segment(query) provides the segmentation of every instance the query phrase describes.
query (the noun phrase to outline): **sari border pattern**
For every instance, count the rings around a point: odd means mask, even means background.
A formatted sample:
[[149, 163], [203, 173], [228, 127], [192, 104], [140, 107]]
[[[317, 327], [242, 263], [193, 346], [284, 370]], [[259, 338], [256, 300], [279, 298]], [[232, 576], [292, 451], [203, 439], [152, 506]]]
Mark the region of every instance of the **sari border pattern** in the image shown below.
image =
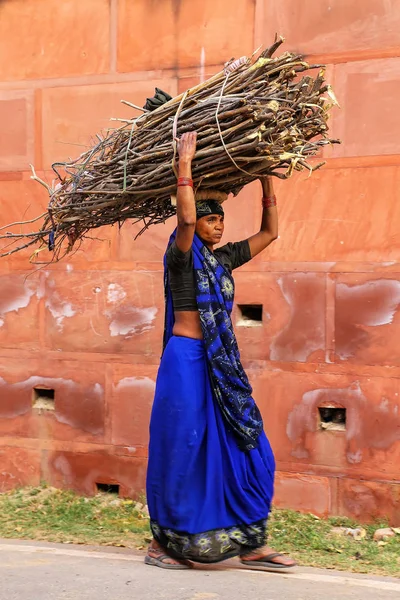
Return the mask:
[[243, 555], [251, 551], [264, 546], [267, 534], [267, 519], [263, 519], [251, 524], [241, 524], [234, 526], [212, 530], [201, 533], [193, 534], [162, 527], [155, 521], [151, 520], [150, 525], [154, 539], [174, 557], [180, 559], [186, 559], [201, 563], [215, 563], [239, 555]]

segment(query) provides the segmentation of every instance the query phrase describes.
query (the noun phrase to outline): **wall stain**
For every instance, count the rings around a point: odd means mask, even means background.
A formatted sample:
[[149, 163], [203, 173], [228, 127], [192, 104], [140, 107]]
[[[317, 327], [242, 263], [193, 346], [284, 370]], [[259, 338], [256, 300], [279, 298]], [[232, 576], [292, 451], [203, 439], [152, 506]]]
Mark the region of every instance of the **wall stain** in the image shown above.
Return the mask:
[[370, 333], [367, 328], [391, 325], [400, 305], [400, 281], [387, 279], [383, 279], [356, 285], [348, 285], [344, 283], [337, 284], [336, 293], [335, 342], [335, 353], [342, 361], [355, 356], [357, 351], [370, 344]]
[[293, 445], [292, 456], [299, 459], [309, 459], [309, 451], [306, 445], [306, 438], [308, 433], [316, 433], [318, 426], [318, 406], [332, 404], [346, 408], [346, 429], [343, 433], [346, 439], [346, 458], [348, 463], [355, 464], [362, 462], [365, 451], [369, 452], [373, 449], [385, 450], [391, 447], [395, 442], [400, 441], [400, 405], [384, 396], [379, 405], [370, 405], [358, 382], [346, 388], [323, 388], [311, 390], [303, 394], [302, 401], [293, 408], [288, 417], [286, 432]]

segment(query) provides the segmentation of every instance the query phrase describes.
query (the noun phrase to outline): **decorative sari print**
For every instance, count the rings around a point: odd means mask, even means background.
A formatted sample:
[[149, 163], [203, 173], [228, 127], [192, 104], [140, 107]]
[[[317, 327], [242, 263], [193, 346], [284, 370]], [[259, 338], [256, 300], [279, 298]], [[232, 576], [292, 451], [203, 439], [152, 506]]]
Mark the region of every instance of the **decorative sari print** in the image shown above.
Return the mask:
[[[240, 360], [240, 355], [230, 316], [232, 311], [234, 295], [234, 282], [231, 275], [199, 238], [195, 234], [192, 246], [196, 288], [196, 297], [208, 362], [209, 370], [214, 396], [228, 425], [235, 434], [240, 448], [245, 451], [257, 448], [258, 438], [263, 429], [263, 424], [260, 412], [252, 396], [252, 389]], [[168, 280], [168, 272], [164, 258], [165, 274], [166, 311], [164, 342], [164, 348], [172, 334], [174, 319], [172, 297]], [[176, 233], [171, 236], [170, 244], [174, 241]]]
[[209, 531], [199, 534], [189, 534], [161, 527], [155, 522], [151, 521], [151, 527], [154, 538], [173, 556], [180, 558], [184, 557], [188, 560], [200, 563], [209, 563], [218, 562], [241, 554], [245, 554], [255, 549], [262, 547], [265, 542], [266, 532], [266, 520], [264, 519], [256, 523], [249, 525], [242, 525]]

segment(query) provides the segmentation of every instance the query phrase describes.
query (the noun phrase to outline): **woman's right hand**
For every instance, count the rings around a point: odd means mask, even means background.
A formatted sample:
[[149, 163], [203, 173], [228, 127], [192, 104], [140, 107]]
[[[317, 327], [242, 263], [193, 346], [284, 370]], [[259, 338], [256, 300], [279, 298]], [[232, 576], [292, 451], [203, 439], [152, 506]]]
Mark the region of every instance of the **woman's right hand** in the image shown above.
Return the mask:
[[194, 157], [196, 150], [197, 132], [187, 132], [182, 134], [181, 138], [177, 140], [179, 159], [179, 163], [190, 163]]

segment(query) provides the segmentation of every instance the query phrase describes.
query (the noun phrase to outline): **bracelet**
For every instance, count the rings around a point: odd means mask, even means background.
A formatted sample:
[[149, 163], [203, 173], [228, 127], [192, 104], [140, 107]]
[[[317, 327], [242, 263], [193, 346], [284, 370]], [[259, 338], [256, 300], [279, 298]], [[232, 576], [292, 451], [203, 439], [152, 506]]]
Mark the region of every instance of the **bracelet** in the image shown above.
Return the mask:
[[193, 181], [191, 178], [187, 177], [180, 177], [179, 176], [177, 185], [178, 187], [185, 186], [189, 186], [193, 188]]
[[262, 204], [263, 208], [267, 208], [275, 207], [277, 204], [275, 195], [267, 197], [264, 196], [262, 199]]

